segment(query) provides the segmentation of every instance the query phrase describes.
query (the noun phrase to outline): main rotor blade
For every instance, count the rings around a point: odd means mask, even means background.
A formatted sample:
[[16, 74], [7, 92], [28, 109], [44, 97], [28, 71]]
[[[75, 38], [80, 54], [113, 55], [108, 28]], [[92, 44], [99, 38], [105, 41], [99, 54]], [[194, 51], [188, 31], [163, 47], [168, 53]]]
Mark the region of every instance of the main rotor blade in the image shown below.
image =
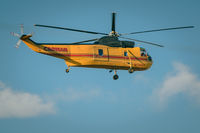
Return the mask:
[[129, 38], [123, 37], [119, 37], [122, 38], [135, 41], [138, 42], [149, 44], [156, 46], [163, 47], [165, 46], [154, 43], [140, 40]]
[[88, 42], [95, 41], [99, 39], [100, 38], [96, 38], [96, 39], [87, 40], [78, 42], [71, 43], [74, 44], [78, 44]]
[[93, 34], [99, 34], [103, 35], [107, 35], [109, 34], [97, 32], [88, 31], [75, 29], [68, 28], [58, 27], [54, 26], [50, 26], [44, 25], [36, 24], [33, 26], [43, 27], [52, 28], [59, 29], [72, 31], [81, 32]]
[[161, 31], [172, 30], [182, 29], [189, 28], [194, 28], [194, 26], [186, 26], [184, 27], [179, 27], [167, 28], [159, 29], [151, 30], [143, 31], [128, 33], [120, 34], [120, 36], [123, 35], [136, 34], [142, 33], [153, 32]]
[[111, 30], [115, 32], [115, 17], [116, 13], [113, 12], [112, 15], [112, 29]]

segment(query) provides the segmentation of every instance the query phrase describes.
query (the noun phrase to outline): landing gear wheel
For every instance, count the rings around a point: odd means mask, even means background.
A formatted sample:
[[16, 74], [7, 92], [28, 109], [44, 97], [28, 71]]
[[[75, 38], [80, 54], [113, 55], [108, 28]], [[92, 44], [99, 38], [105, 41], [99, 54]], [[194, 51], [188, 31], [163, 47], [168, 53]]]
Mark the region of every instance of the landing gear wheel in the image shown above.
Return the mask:
[[65, 69], [66, 73], [69, 73], [70, 68], [69, 64], [66, 70]]
[[129, 73], [133, 73], [134, 71], [134, 69], [133, 68], [129, 68], [128, 71]]
[[113, 77], [114, 80], [117, 80], [119, 77], [116, 73]]
[[66, 69], [66, 73], [69, 73], [69, 69]]

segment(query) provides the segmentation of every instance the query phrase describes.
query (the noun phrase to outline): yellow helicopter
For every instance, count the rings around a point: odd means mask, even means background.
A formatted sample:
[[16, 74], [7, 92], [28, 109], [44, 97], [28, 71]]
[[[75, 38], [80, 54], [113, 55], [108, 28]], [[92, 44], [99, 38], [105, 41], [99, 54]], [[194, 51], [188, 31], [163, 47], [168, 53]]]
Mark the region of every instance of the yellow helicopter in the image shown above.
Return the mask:
[[[16, 47], [18, 48], [22, 40], [30, 49], [36, 52], [47, 55], [54, 56], [54, 57], [64, 59], [67, 66], [66, 72], [68, 73], [71, 67], [81, 67], [96, 68], [100, 68], [109, 69], [111, 73], [114, 69], [114, 74], [113, 79], [116, 80], [120, 77], [117, 74], [117, 70], [128, 70], [129, 73], [133, 73], [135, 71], [143, 71], [149, 69], [153, 63], [152, 58], [146, 51], [143, 47], [135, 47], [135, 42], [139, 42], [149, 44], [156, 46], [163, 47], [163, 46], [155, 43], [144, 41], [134, 39], [130, 38], [122, 37], [124, 35], [137, 34], [142, 33], [162, 31], [189, 28], [193, 28], [194, 26], [177, 27], [152, 30], [128, 33], [124, 34], [120, 34], [115, 31], [115, 19], [116, 13], [112, 13], [112, 26], [110, 34], [97, 32], [82, 30], [67, 28], [60, 27], [35, 24], [35, 26], [42, 27], [58, 29], [94, 34], [104, 35], [103, 37], [84, 41], [72, 43], [37, 43], [30, 39], [33, 34], [24, 35], [23, 25], [21, 25], [21, 35], [16, 33], [12, 32], [12, 35], [19, 37], [20, 40], [17, 43]], [[132, 41], [122, 41], [117, 38], [127, 39]], [[87, 43], [87, 42], [95, 41], [92, 43]]]

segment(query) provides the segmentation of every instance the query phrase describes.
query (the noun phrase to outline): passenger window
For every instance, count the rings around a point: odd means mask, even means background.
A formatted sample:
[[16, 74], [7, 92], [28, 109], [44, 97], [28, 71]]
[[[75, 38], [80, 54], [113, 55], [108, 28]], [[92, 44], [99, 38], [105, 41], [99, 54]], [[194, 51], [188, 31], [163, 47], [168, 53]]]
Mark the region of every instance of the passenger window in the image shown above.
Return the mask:
[[103, 56], [103, 49], [98, 49], [98, 52], [99, 56]]
[[124, 56], [128, 56], [126, 51], [125, 53], [124, 51]]

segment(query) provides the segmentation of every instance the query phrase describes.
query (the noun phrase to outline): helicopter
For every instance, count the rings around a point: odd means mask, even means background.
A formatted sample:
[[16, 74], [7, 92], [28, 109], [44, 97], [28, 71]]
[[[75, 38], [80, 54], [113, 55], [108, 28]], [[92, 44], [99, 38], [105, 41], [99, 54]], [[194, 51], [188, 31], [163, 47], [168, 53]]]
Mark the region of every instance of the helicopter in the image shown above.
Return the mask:
[[[116, 13], [113, 12], [112, 15], [111, 33], [104, 33], [91, 31], [59, 27], [46, 25], [36, 24], [33, 26], [41, 27], [57, 29], [72, 31], [93, 34], [103, 35], [103, 37], [82, 41], [71, 43], [38, 43], [31, 40], [32, 34], [24, 34], [24, 28], [21, 24], [21, 35], [17, 33], [12, 32], [11, 34], [18, 37], [20, 39], [17, 43], [16, 47], [18, 48], [21, 42], [23, 42], [31, 49], [35, 52], [59, 58], [64, 60], [67, 66], [66, 73], [68, 73], [71, 67], [80, 67], [95, 68], [99, 68], [108, 69], [110, 73], [114, 71], [113, 79], [116, 81], [119, 77], [116, 70], [128, 70], [129, 73], [132, 73], [136, 71], [143, 71], [148, 69], [153, 65], [153, 60], [151, 56], [147, 53], [145, 48], [135, 46], [135, 42], [143, 43], [160, 47], [165, 47], [162, 45], [158, 44], [141, 40], [131, 38], [123, 37], [124, 35], [128, 35], [144, 33], [172, 30], [182, 29], [189, 28], [194, 28], [194, 26], [189, 26], [168, 28], [156, 29], [129, 33], [119, 34], [115, 29], [115, 23]], [[119, 40], [119, 38], [125, 39], [129, 41]], [[92, 42], [94, 43], [87, 43]]]

